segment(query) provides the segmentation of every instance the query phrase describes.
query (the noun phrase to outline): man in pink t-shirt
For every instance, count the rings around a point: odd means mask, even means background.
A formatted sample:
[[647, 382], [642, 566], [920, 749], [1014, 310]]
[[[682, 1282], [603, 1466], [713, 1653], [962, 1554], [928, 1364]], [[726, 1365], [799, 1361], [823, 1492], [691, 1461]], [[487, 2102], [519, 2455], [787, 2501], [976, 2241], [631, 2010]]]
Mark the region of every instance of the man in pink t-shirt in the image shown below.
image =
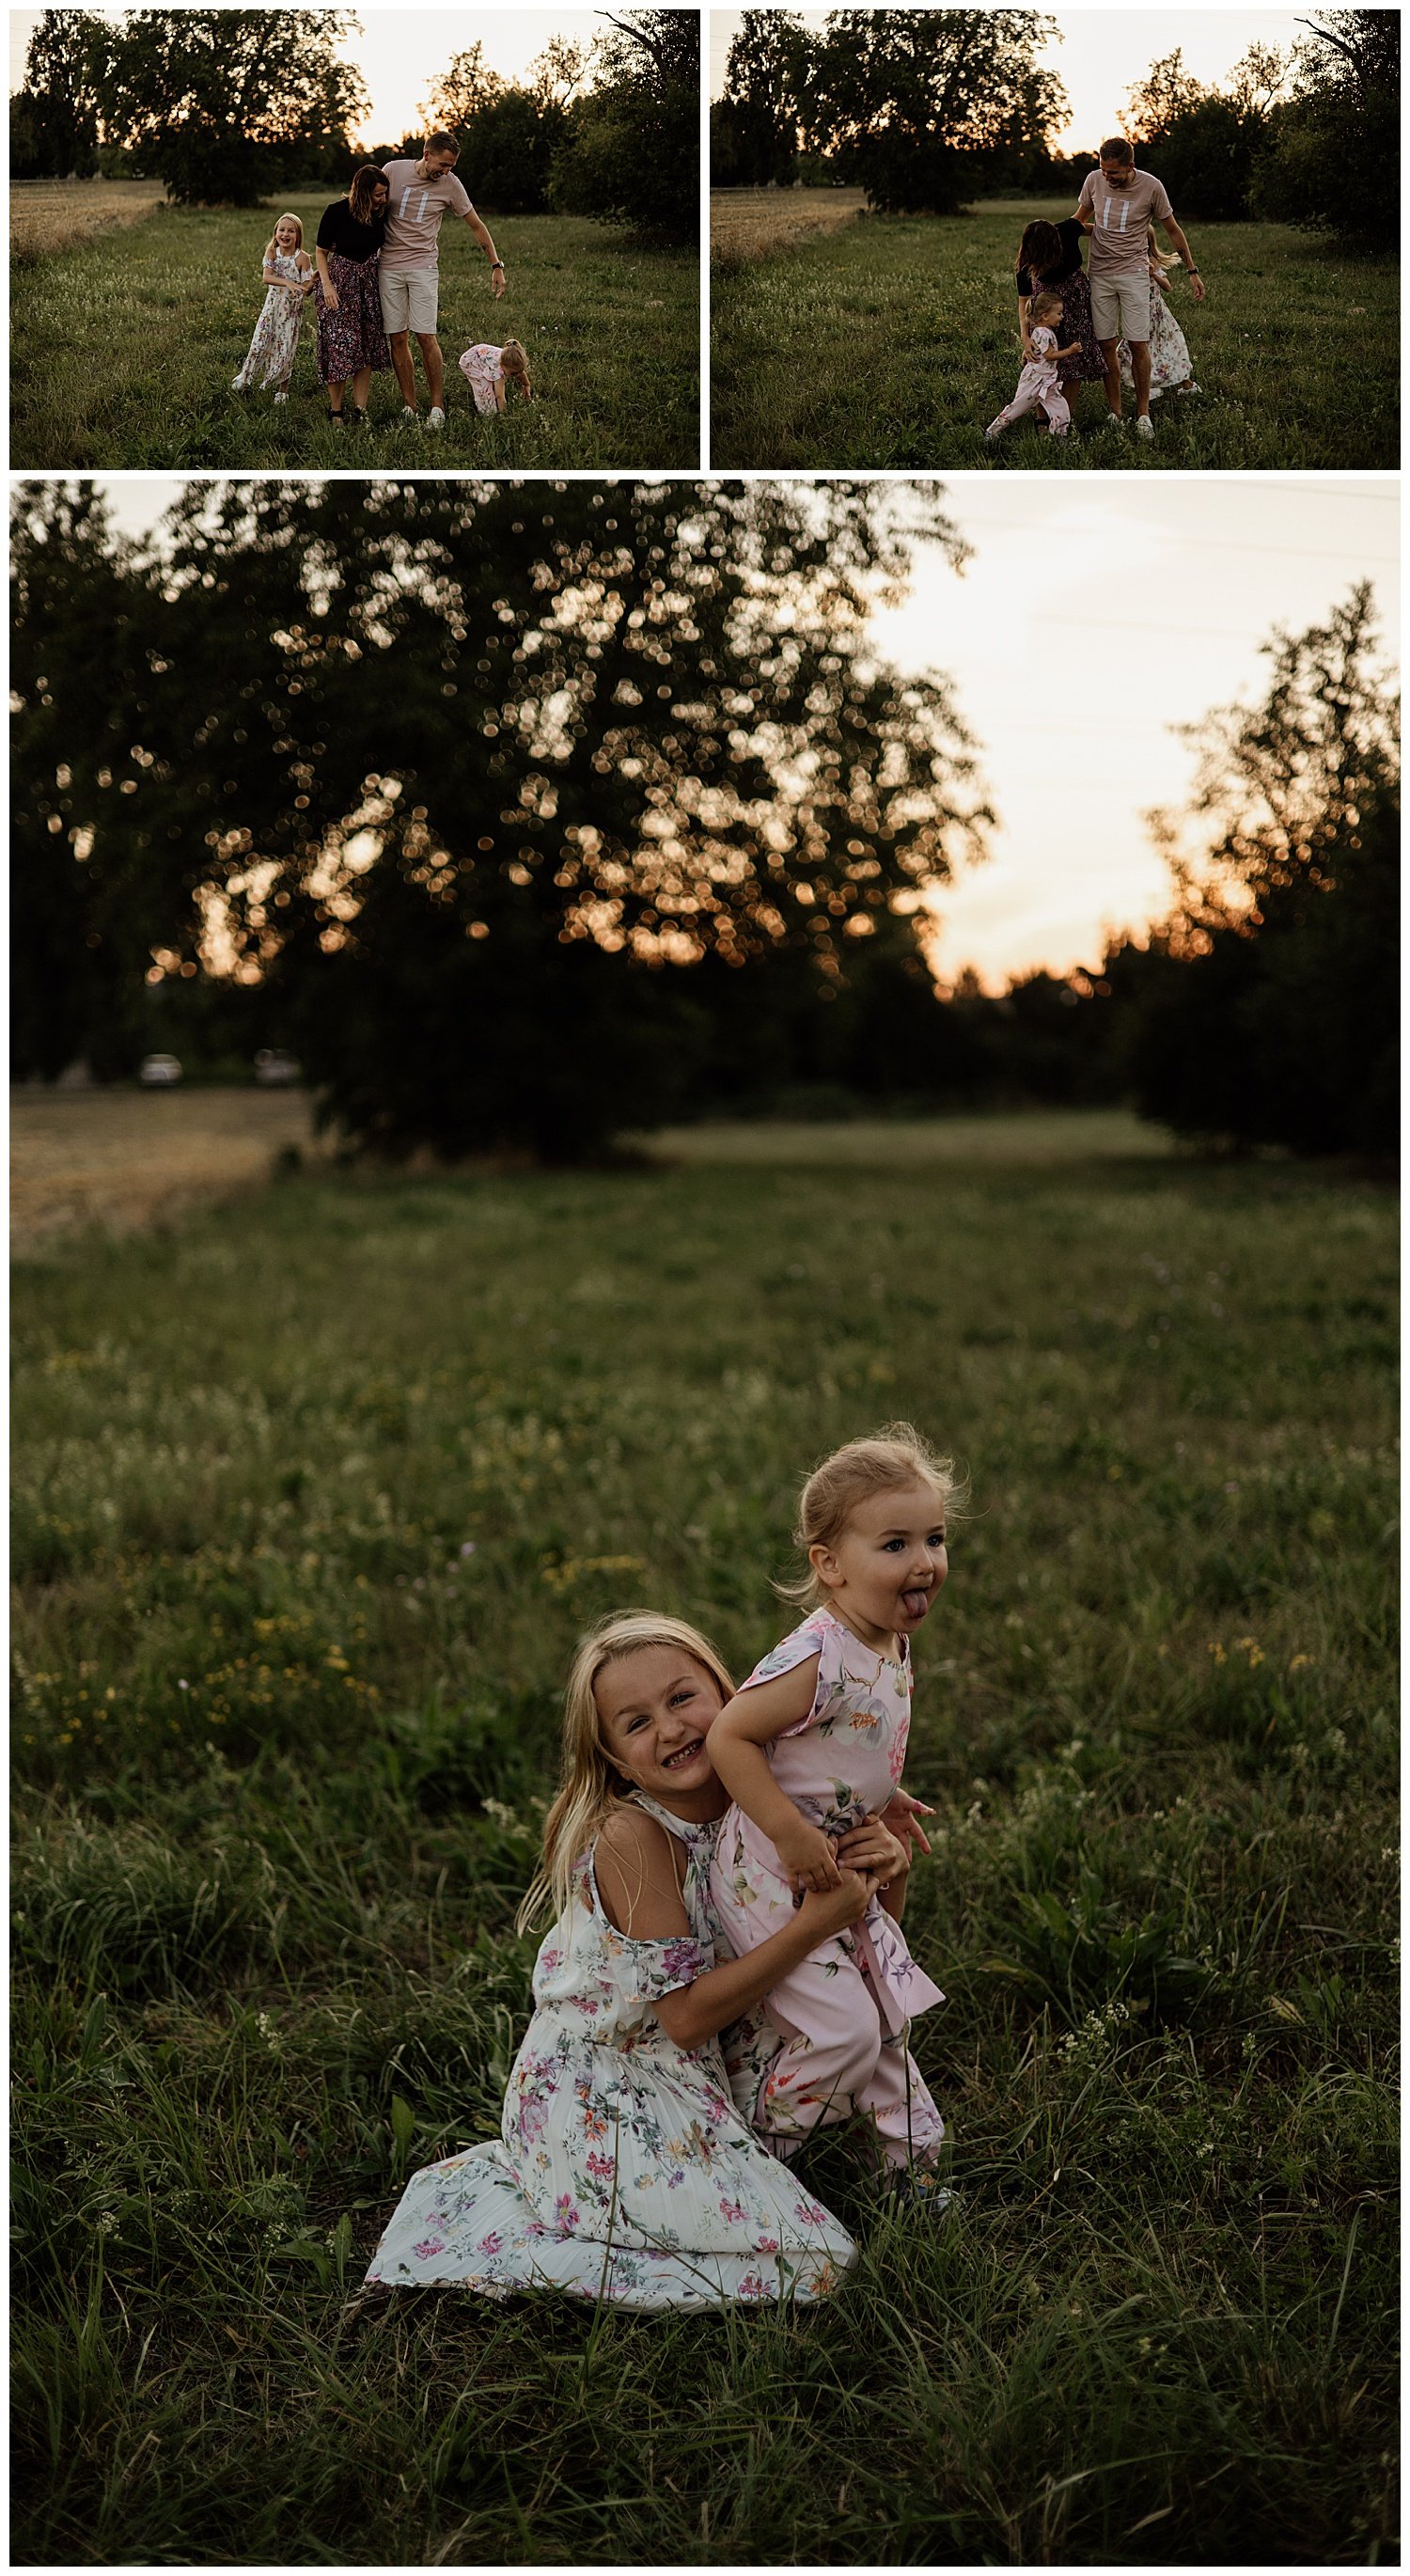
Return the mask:
[[1135, 167], [1132, 146], [1118, 136], [1101, 144], [1098, 171], [1087, 174], [1075, 213], [1089, 232], [1089, 273], [1093, 330], [1105, 360], [1108, 427], [1123, 425], [1119, 346], [1123, 336], [1129, 345], [1137, 402], [1136, 431], [1145, 440], [1155, 435], [1150, 415], [1151, 278], [1147, 226], [1158, 221], [1186, 266], [1197, 302], [1204, 300], [1206, 290], [1162, 182]]
[[453, 171], [459, 148], [454, 136], [441, 132], [427, 137], [420, 160], [395, 159], [383, 167], [389, 191], [385, 235], [379, 258], [378, 280], [384, 327], [407, 414], [416, 418], [415, 371], [409, 342], [414, 334], [420, 347], [430, 400], [427, 428], [438, 431], [444, 424], [444, 361], [436, 333], [438, 314], [438, 236], [442, 219], [448, 212], [466, 221], [490, 260], [492, 289], [496, 299], [504, 293], [505, 273], [491, 237]]

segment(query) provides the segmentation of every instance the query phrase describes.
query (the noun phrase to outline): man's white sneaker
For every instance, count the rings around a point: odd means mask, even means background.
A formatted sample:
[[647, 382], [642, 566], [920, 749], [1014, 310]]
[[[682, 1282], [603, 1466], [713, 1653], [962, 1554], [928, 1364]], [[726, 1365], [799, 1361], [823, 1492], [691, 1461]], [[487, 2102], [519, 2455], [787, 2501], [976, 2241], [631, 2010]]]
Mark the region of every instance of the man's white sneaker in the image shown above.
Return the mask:
[[1121, 415], [1108, 411], [1105, 420], [1105, 427], [1107, 431], [1115, 431], [1119, 433], [1124, 430], [1124, 422]]
[[1148, 414], [1137, 416], [1135, 426], [1137, 436], [1144, 441], [1153, 441], [1155, 434], [1153, 421]]
[[428, 431], [439, 431], [445, 427], [445, 414], [443, 408], [439, 406], [435, 406], [429, 411], [425, 425]]
[[405, 421], [417, 422], [419, 416], [414, 406], [404, 404], [401, 417]]
[[275, 405], [279, 405], [286, 404], [289, 398], [286, 392], [279, 391], [275, 393], [273, 400]]

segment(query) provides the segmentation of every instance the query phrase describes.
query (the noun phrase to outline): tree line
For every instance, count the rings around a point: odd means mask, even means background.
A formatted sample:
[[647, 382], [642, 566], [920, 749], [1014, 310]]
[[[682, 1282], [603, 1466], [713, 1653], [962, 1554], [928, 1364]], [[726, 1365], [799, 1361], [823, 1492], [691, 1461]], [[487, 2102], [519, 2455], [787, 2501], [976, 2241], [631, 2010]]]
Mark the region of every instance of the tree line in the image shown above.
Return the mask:
[[1207, 717], [1189, 809], [1159, 820], [1173, 871], [1169, 919], [1078, 974], [938, 993], [923, 948], [927, 898], [984, 854], [993, 817], [953, 692], [877, 661], [868, 624], [872, 599], [904, 582], [917, 541], [964, 553], [939, 496], [927, 486], [386, 482], [191, 486], [149, 548], [121, 539], [91, 484], [27, 483], [14, 501], [12, 1075], [50, 1081], [81, 1057], [100, 1079], [131, 1079], [145, 1051], [169, 1047], [197, 1072], [246, 1071], [258, 1046], [292, 1048], [333, 1124], [363, 1147], [460, 1155], [505, 1148], [564, 1163], [600, 1154], [621, 1129], [712, 1112], [796, 1114], [1120, 1100], [1203, 1140], [1384, 1155], [1394, 1135], [1398, 782], [1394, 707], [1365, 588], [1300, 636], [1273, 638], [1266, 699]]
[[[11, 177], [157, 176], [176, 202], [250, 204], [299, 184], [347, 184], [370, 105], [360, 74], [342, 55], [356, 24], [343, 9], [127, 10], [119, 19], [79, 9], [46, 9], [29, 41], [24, 86], [10, 98]], [[487, 66], [479, 42], [456, 54], [430, 88], [418, 134], [367, 147], [373, 161], [420, 148], [424, 132], [441, 126], [458, 134], [470, 194], [492, 214], [562, 211], [619, 223], [663, 243], [694, 243], [698, 234], [698, 22], [691, 14], [660, 7], [610, 14], [591, 49], [553, 36], [521, 82], [509, 83]]]
[[[1062, 80], [1039, 57], [1057, 21], [1030, 10], [832, 10], [821, 24], [774, 8], [747, 10], [730, 48], [724, 90], [710, 117], [713, 185], [856, 184], [878, 211], [952, 214], [982, 195], [1076, 190], [1091, 165], [1092, 152], [1070, 159], [1055, 149], [1070, 112]], [[1125, 129], [1142, 165], [1162, 179], [1179, 210], [1207, 220], [1278, 219], [1389, 251], [1398, 238], [1399, 12], [1331, 10], [1305, 22], [1301, 42], [1285, 52], [1255, 41], [1220, 89], [1187, 73], [1179, 49], [1155, 63], [1128, 99]]]

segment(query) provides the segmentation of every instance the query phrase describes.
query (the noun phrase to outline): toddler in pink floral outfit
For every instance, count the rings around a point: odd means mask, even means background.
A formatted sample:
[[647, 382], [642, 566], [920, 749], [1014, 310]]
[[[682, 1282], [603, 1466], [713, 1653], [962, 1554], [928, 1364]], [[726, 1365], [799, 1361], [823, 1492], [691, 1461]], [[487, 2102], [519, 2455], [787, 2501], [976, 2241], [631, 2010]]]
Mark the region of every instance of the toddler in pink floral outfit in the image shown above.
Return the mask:
[[1056, 325], [1062, 317], [1062, 297], [1054, 292], [1034, 296], [1029, 307], [1030, 328], [1024, 364], [1013, 399], [984, 430], [986, 442], [995, 443], [1003, 429], [1037, 409], [1046, 417], [1050, 437], [1066, 436], [1072, 417], [1059, 380], [1059, 363], [1080, 353], [1080, 343], [1059, 346]]
[[[917, 1808], [899, 1787], [908, 1738], [912, 1678], [908, 1638], [927, 1616], [946, 1576], [945, 1513], [955, 1483], [949, 1464], [934, 1457], [908, 1425], [851, 1443], [823, 1463], [803, 1488], [798, 1539], [809, 1559], [811, 1612], [758, 1666], [717, 1720], [711, 1734], [711, 1761], [735, 1800], [720, 1826], [710, 1890], [726, 1939], [741, 1957], [786, 1924], [802, 1894], [837, 1883], [836, 1841], [870, 1818], [928, 1849], [912, 1820]], [[749, 2023], [726, 2039], [726, 2063], [737, 2105], [775, 2152], [788, 2157], [815, 2128], [861, 2114], [870, 2120], [882, 2160], [903, 2175], [915, 2196], [944, 2204], [933, 2177], [944, 2124], [905, 2044], [911, 2015], [945, 2000], [910, 1954], [899, 1926], [905, 1871], [872, 1898], [861, 1921], [825, 1940], [775, 1985]]]

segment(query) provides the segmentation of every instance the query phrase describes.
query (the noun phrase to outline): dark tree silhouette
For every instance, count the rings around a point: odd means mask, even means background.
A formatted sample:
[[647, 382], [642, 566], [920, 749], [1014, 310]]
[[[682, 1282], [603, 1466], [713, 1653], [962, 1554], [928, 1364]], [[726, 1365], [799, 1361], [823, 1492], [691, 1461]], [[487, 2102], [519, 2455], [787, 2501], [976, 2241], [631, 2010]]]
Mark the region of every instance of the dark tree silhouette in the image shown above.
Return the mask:
[[101, 103], [98, 82], [106, 30], [94, 13], [78, 9], [45, 9], [27, 44], [23, 87], [11, 97], [11, 174], [13, 178], [88, 176], [96, 170]]
[[1396, 1135], [1398, 1080], [1399, 765], [1396, 698], [1379, 662], [1372, 594], [1363, 583], [1321, 623], [1293, 637], [1278, 631], [1267, 648], [1273, 676], [1260, 706], [1218, 709], [1187, 734], [1201, 747], [1197, 780], [1186, 820], [1202, 844], [1197, 860], [1181, 854], [1179, 826], [1164, 814], [1153, 818], [1176, 877], [1176, 904], [1154, 947], [1162, 964], [1135, 1023], [1132, 1054], [1142, 1110], [1186, 1132], [1243, 1144], [1282, 1144], [1302, 1153], [1390, 1153]]
[[45, 845], [71, 834], [104, 884], [151, 878], [146, 971], [167, 976], [199, 963], [279, 996], [298, 1046], [348, 1131], [391, 1147], [521, 1145], [560, 1160], [593, 1151], [616, 1126], [679, 1106], [710, 1037], [688, 968], [710, 958], [743, 977], [791, 955], [817, 999], [846, 988], [848, 962], [888, 928], [893, 907], [983, 848], [983, 820], [963, 730], [941, 683], [903, 681], [865, 656], [868, 598], [904, 579], [913, 534], [956, 545], [936, 492], [912, 488], [909, 529], [873, 486], [249, 484], [190, 490], [156, 565], [85, 555], [97, 597], [116, 584], [123, 615], [123, 666], [104, 683], [101, 641], [84, 644], [81, 578], [51, 613], [44, 578], [76, 506], [59, 488], [28, 486], [18, 540], [24, 859], [41, 883]]
[[655, 8], [607, 16], [608, 32], [595, 47], [595, 84], [578, 101], [554, 165], [551, 200], [561, 210], [623, 225], [666, 244], [695, 245], [699, 226], [699, 135], [700, 17], [689, 9]]
[[1060, 85], [1037, 64], [1038, 50], [1056, 22], [1036, 11], [999, 9], [833, 10], [813, 62], [808, 114], [810, 143], [856, 175], [875, 207], [892, 211], [954, 212], [972, 176], [972, 159], [1011, 136], [1015, 116], [1053, 123], [1065, 105]]
[[350, 152], [350, 135], [368, 108], [361, 76], [337, 54], [353, 23], [347, 9], [164, 9], [130, 11], [120, 22], [104, 22], [106, 51], [100, 83], [104, 127], [162, 178], [174, 199], [197, 203], [254, 203], [290, 167]]

